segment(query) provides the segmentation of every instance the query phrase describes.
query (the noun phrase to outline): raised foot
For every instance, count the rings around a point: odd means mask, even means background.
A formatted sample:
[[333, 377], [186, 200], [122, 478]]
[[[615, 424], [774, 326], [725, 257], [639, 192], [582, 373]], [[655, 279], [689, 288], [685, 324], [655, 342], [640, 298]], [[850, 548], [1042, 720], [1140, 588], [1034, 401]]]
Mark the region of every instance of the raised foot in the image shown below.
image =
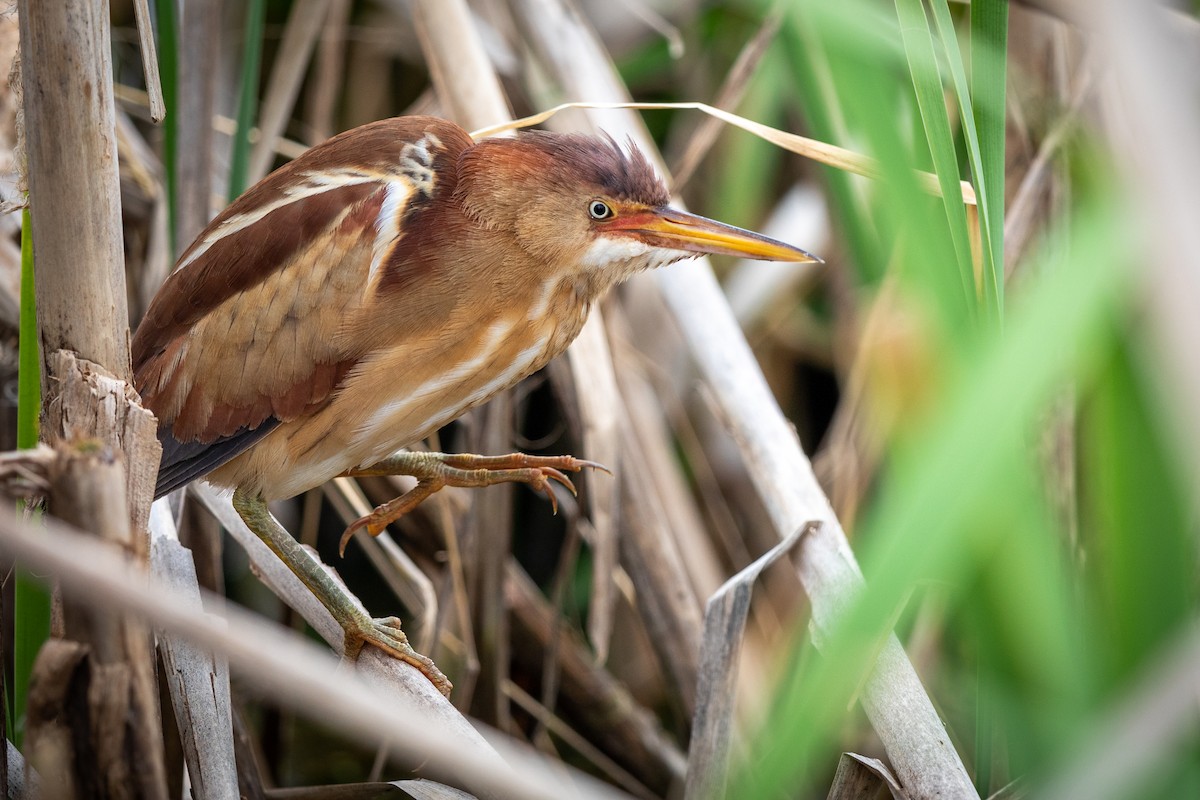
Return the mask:
[[352, 662], [357, 659], [364, 645], [369, 644], [378, 647], [390, 655], [412, 665], [422, 672], [444, 696], [449, 697], [453, 687], [451, 683], [438, 668], [431, 659], [416, 652], [410, 645], [398, 618], [394, 617], [371, 619], [364, 618], [360, 625], [346, 627], [345, 657]]
[[339, 549], [342, 553], [353, 534], [362, 527], [375, 537], [389, 525], [445, 486], [476, 488], [511, 482], [524, 483], [547, 496], [556, 514], [558, 508], [557, 499], [552, 488], [553, 482], [562, 485], [574, 495], [577, 489], [565, 472], [579, 472], [585, 468], [596, 469], [612, 474], [604, 465], [570, 456], [535, 456], [519, 453], [497, 456], [416, 452], [398, 454], [372, 467], [345, 473], [350, 476], [409, 475], [418, 478], [418, 485], [400, 497], [377, 507], [369, 514], [353, 522], [342, 536]]

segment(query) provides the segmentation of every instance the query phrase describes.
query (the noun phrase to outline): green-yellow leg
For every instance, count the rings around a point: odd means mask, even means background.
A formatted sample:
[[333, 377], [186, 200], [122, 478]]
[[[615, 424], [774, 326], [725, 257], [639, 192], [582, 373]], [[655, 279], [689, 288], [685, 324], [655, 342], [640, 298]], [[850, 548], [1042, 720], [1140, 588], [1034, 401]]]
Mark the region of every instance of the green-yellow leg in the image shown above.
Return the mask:
[[233, 496], [233, 506], [249, 528], [273, 551], [321, 602], [345, 630], [345, 658], [356, 660], [364, 645], [371, 644], [419, 669], [444, 695], [449, 696], [452, 685], [429, 658], [414, 651], [410, 645], [398, 619], [394, 617], [373, 619], [361, 611], [341, 587], [309, 555], [295, 539], [275, 520], [261, 496], [238, 489]]
[[349, 477], [406, 475], [418, 478], [417, 486], [400, 497], [378, 507], [370, 514], [357, 520], [348, 527], [341, 540], [341, 551], [359, 528], [365, 528], [373, 536], [445, 486], [476, 488], [509, 482], [527, 483], [534, 490], [545, 494], [557, 512], [557, 500], [551, 487], [555, 481], [575, 494], [575, 487], [564, 472], [578, 472], [585, 468], [608, 470], [600, 464], [567, 456], [540, 457], [517, 453], [499, 456], [406, 451], [394, 455], [369, 467], [344, 473]]

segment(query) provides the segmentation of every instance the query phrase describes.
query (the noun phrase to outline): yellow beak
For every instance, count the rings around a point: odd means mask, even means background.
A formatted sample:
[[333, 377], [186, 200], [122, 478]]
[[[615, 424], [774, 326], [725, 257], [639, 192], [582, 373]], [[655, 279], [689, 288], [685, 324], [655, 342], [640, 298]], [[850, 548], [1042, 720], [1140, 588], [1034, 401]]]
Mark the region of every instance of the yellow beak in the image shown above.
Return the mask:
[[613, 230], [625, 233], [650, 246], [692, 252], [774, 261], [823, 263], [821, 259], [801, 249], [756, 233], [668, 207], [618, 217], [611, 224]]

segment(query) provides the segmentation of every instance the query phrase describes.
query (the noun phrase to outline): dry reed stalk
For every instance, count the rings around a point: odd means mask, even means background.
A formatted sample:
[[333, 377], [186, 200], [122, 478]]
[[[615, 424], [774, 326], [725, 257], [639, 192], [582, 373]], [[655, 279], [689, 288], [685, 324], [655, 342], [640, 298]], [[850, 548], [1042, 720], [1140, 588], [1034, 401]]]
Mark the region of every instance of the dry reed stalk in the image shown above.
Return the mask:
[[500, 84], [473, 23], [469, 9], [463, 0], [418, 0], [413, 7], [414, 21], [435, 90], [446, 117], [470, 129], [505, 122], [511, 119], [511, 112]]
[[[174, 254], [170, 252], [169, 214], [167, 193], [163, 184], [163, 166], [158, 157], [127, 112], [122, 108], [116, 116], [122, 187], [123, 216], [126, 222], [126, 270], [131, 319], [140, 319], [157, 289], [169, 272], [174, 260]], [[143, 209], [138, 211], [139, 199]]]
[[[606, 338], [606, 328], [603, 309], [596, 307], [593, 311], [576, 340], [568, 349], [567, 358], [580, 420], [580, 439], [588, 458], [604, 465], [616, 475], [622, 469], [623, 455], [619, 430], [624, 406], [618, 390], [613, 361]], [[598, 661], [603, 663], [608, 657], [616, 598], [613, 579], [618, 559], [618, 516], [619, 500], [616, 482], [609, 476], [597, 476], [587, 484], [591, 524], [588, 539], [593, 554], [591, 592], [587, 630]]]
[[292, 111], [305, 73], [310, 63], [322, 25], [328, 14], [329, 0], [297, 0], [290, 11], [279, 53], [276, 57], [267, 88], [259, 113], [260, 137], [252, 152], [247, 173], [248, 184], [252, 185], [272, 170], [275, 142], [283, 133]]
[[[820, 647], [837, 626], [839, 614], [861, 592], [862, 576], [844, 534], [820, 488], [787, 420], [783, 417], [709, 269], [693, 263], [685, 269], [668, 268], [637, 282], [640, 290], [650, 291], [657, 287], [691, 347], [692, 356], [719, 403], [780, 539], [811, 519], [821, 521], [821, 528], [806, 540], [799, 557], [798, 575], [811, 601], [815, 643]], [[860, 699], [902, 780], [915, 797], [977, 798], [964, 766], [946, 736], [944, 726], [895, 636], [887, 637]], [[604, 102], [625, 102], [629, 99], [601, 45], [577, 14], [555, 0], [514, 0], [513, 6], [533, 48], [569, 96]], [[647, 154], [655, 151], [640, 121], [628, 111], [606, 111], [594, 118], [620, 139], [629, 134]]]
[[307, 124], [309, 129], [307, 139], [310, 144], [318, 144], [338, 132], [336, 120], [337, 103], [343, 82], [347, 27], [352, 8], [349, 0], [330, 0], [326, 21], [317, 46], [313, 79], [308, 96]]
[[177, 90], [178, 107], [169, 111], [177, 117], [175, 212], [174, 237], [176, 252], [172, 254], [172, 261], [199, 235], [212, 217], [214, 158], [214, 128], [203, 121], [212, 120], [215, 110], [218, 70], [213, 68], [219, 58], [220, 0], [192, 0], [182, 5], [179, 23], [179, 78]]
[[[197, 646], [188, 640], [165, 631], [159, 631], [159, 644], [164, 670], [163, 679], [168, 685], [193, 795], [198, 798], [237, 797], [238, 789], [228, 665], [225, 660]], [[178, 542], [173, 522], [165, 505], [155, 505], [151, 523], [151, 572], [197, 613], [204, 613], [192, 554]]]
[[150, 18], [148, 0], [133, 0], [139, 44], [148, 96], [150, 117], [153, 123], [160, 123], [165, 117], [166, 112], [161, 85], [153, 27]]
[[664, 794], [683, 777], [686, 765], [684, 756], [662, 729], [657, 719], [631, 697], [627, 689], [606, 670], [594, 663], [586, 646], [572, 630], [560, 624], [556, 611], [522, 570], [510, 562], [505, 590], [507, 604], [512, 608], [514, 657], [517, 662], [535, 670], [541, 665], [540, 653], [556, 647], [560, 654], [562, 692], [558, 702], [564, 716], [577, 721], [575, 727], [588, 730], [592, 742], [652, 790]]
[[[57, 577], [65, 591], [114, 613], [126, 614], [189, 639], [228, 660], [231, 668], [249, 688], [354, 740], [373, 745], [386, 744], [395, 756], [423, 764], [422, 771], [431, 778], [469, 789], [481, 797], [495, 796], [517, 800], [555, 800], [566, 796], [588, 800], [616, 799], [626, 796], [557, 762], [551, 763], [498, 733], [489, 741], [503, 754], [504, 762], [482, 743], [478, 733], [461, 717], [439, 717], [430, 712], [431, 705], [446, 702], [426, 679], [424, 698], [398, 706], [384, 699], [395, 695], [395, 689], [381, 691], [379, 682], [397, 674], [389, 669], [376, 671], [375, 661], [397, 663], [391, 657], [367, 647], [360, 659], [360, 670], [331, 678], [337, 662], [327, 654], [290, 633], [234, 606], [224, 605], [224, 621], [199, 613], [156, 580], [147, 580], [95, 541], [52, 519], [40, 532], [6, 512], [0, 516], [0, 550], [38, 573]], [[204, 598], [205, 604], [221, 606], [220, 598]], [[378, 677], [366, 679], [364, 671]]]
[[[43, 438], [70, 450], [80, 449], [78, 457], [67, 460], [65, 471], [52, 481], [48, 494], [51, 514], [88, 529], [118, 548], [144, 571], [149, 561], [148, 512], [154, 485], [154, 473], [160, 452], [153, 416], [139, 406], [131, 386], [68, 351], [58, 350], [48, 357], [48, 382], [55, 390], [44, 406]], [[114, 692], [114, 699], [127, 705], [123, 711], [108, 709], [117, 718], [130, 720], [130, 756], [145, 761], [143, 796], [153, 796], [165, 783], [153, 649], [148, 632], [129, 622], [113, 620], [95, 631], [88, 608], [77, 608], [71, 613], [64, 609], [67, 637], [90, 648], [92, 660], [127, 684], [127, 697], [120, 701], [120, 692]], [[120, 782], [126, 768], [116, 757], [98, 767], [106, 778]], [[86, 459], [85, 442], [98, 454], [108, 454], [109, 461]], [[128, 741], [121, 734], [116, 741]]]
[[[68, 593], [62, 603], [62, 639], [44, 644], [32, 674], [29, 695], [29, 740], [35, 766], [47, 777], [57, 772], [74, 774], [78, 786], [97, 786], [101, 795], [165, 799], [167, 791], [151, 635], [143, 623]], [[145, 576], [146, 555], [139, 531], [130, 526], [125, 491], [126, 473], [116, 449], [95, 440], [84, 439], [58, 445], [61, 458], [47, 494], [47, 507], [53, 516], [93, 533], [96, 545], [139, 579]], [[70, 744], [49, 745], [56, 737], [60, 718], [69, 720]], [[70, 666], [60, 670], [51, 666], [55, 652], [70, 646]]]
[[[460, 531], [463, 552], [467, 553], [465, 578], [472, 609], [472, 623], [480, 668], [469, 705], [479, 714], [506, 731], [511, 729], [510, 710], [501, 686], [508, 680], [510, 662], [508, 613], [503, 601], [503, 568], [512, 549], [515, 486], [509, 484], [477, 490]], [[513, 450], [515, 416], [512, 390], [502, 393], [470, 415], [465, 446], [469, 452], [501, 453]]]
[[21, 0], [18, 5], [20, 29], [24, 115], [33, 237], [38, 267], [37, 295], [42, 350], [45, 355], [67, 348], [125, 380], [130, 378], [123, 245], [107, 3], [73, 0], [52, 3]]
[[735, 699], [739, 657], [746, 626], [754, 583], [771, 564], [791, 551], [805, 536], [819, 527], [819, 523], [812, 523], [799, 529], [720, 587], [710, 598], [705, 611], [697, 705], [689, 750], [685, 800], [719, 800], [727, 795], [727, 775], [734, 735]]
[[627, 423], [622, 429], [622, 441], [627, 455], [619, 479], [625, 508], [620, 543], [623, 563], [637, 590], [637, 601], [662, 667], [669, 676], [684, 713], [690, 718], [694, 710], [702, 626], [702, 616], [683, 566], [683, 553], [677, 548], [658, 497], [652, 490], [653, 484], [647, 464], [643, 461], [632, 428]]
[[123, 454], [126, 472], [124, 490], [129, 502], [129, 522], [136, 535], [133, 544], [137, 557], [145, 563], [149, 551], [147, 534], [150, 502], [153, 497], [156, 469], [161, 450], [156, 434], [156, 421], [151, 413], [141, 408], [132, 387], [97, 366], [77, 357], [69, 351], [60, 350], [47, 357], [48, 380], [56, 391], [45, 400], [42, 439], [49, 442], [73, 442], [91, 438]]
[[702, 515], [679, 467], [672, 434], [664, 416], [664, 405], [668, 402], [646, 371], [651, 368], [643, 353], [635, 349], [623, 309], [615, 304], [610, 307], [610, 334], [614, 340], [616, 372], [628, 421], [646, 466], [647, 480], [652, 482], [663, 509], [662, 517], [670, 522], [667, 529], [677, 553], [687, 553], [682, 564], [695, 608], [698, 612], [707, 597], [721, 585], [725, 572], [710, 542]]

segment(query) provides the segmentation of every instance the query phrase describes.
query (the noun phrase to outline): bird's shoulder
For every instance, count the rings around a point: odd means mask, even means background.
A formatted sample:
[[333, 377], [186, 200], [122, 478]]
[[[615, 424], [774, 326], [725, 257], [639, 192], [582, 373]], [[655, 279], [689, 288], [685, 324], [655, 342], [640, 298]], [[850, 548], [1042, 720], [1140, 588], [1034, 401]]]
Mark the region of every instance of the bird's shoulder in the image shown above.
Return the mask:
[[252, 287], [289, 266], [297, 254], [334, 236], [362, 236], [378, 223], [381, 212], [397, 212], [438, 191], [438, 177], [444, 165], [455, 163], [464, 149], [472, 144], [469, 135], [456, 124], [433, 117], [413, 116], [383, 120], [352, 129], [314, 147], [261, 180], [218, 214], [182, 254], [175, 270], [153, 300], [133, 341], [134, 369], [180, 332], [235, 294]]

